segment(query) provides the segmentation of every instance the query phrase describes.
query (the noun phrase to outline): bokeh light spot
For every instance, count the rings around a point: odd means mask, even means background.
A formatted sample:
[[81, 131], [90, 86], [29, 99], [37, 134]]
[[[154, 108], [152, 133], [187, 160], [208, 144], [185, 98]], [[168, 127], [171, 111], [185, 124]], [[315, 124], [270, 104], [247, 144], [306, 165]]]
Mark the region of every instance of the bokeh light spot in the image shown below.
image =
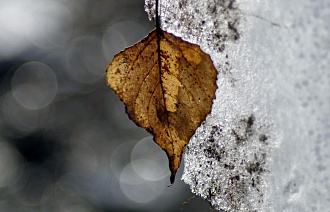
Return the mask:
[[120, 176], [120, 188], [127, 198], [137, 203], [144, 203], [144, 204], [152, 201], [158, 197], [161, 193], [164, 188], [164, 186], [156, 183], [154, 184], [150, 183], [150, 181], [147, 181], [138, 176], [131, 166], [131, 164], [128, 164], [123, 170]]
[[140, 177], [146, 180], [152, 181], [156, 181], [161, 180], [169, 175], [168, 166], [168, 159], [164, 151], [159, 148], [154, 142], [151, 136], [149, 136], [139, 141], [135, 146], [132, 152], [131, 157], [131, 163], [134, 170]]
[[57, 93], [57, 89], [58, 85], [56, 76], [51, 68], [45, 64], [38, 62], [29, 62], [24, 64], [16, 70], [15, 74], [12, 80], [12, 89], [13, 95], [17, 101], [24, 107], [28, 109], [40, 109], [46, 106], [51, 103]]
[[107, 61], [104, 56], [102, 52], [102, 48], [100, 38], [93, 36], [79, 36], [72, 41], [66, 55], [66, 61], [67, 73], [71, 78], [73, 80], [79, 83], [83, 83], [90, 84], [95, 82], [105, 76], [105, 68], [107, 64]]
[[130, 160], [131, 152], [135, 144], [136, 143], [132, 141], [128, 141], [120, 144], [115, 148], [111, 156], [110, 165], [112, 171], [117, 179], [119, 179], [122, 172], [122, 170], [126, 165], [130, 163]]

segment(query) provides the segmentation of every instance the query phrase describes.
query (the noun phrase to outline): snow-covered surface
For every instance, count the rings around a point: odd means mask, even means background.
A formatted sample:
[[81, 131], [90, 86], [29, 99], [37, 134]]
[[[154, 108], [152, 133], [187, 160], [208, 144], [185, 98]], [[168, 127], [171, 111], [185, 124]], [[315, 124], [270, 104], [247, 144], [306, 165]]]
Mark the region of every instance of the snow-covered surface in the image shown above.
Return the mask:
[[[218, 88], [211, 113], [191, 140], [185, 151], [183, 181], [190, 185], [192, 191], [210, 202], [214, 208], [226, 211], [327, 211], [330, 207], [330, 149], [329, 145], [330, 133], [330, 4], [325, 1], [292, 0], [262, 1], [243, 0], [239, 1], [185, 0], [160, 1], [160, 16], [162, 28], [188, 41], [199, 44], [206, 53], [210, 54], [219, 72], [218, 79]], [[146, 0], [146, 10], [152, 18], [154, 0]]]

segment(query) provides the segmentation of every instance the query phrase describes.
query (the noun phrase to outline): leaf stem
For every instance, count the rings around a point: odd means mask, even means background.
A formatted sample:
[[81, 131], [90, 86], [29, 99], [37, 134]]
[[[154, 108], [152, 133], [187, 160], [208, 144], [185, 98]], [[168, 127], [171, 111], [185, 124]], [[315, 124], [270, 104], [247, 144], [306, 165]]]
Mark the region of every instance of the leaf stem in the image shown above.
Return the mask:
[[160, 23], [158, 11], [159, 9], [159, 0], [156, 0], [156, 10], [155, 11], [156, 15], [155, 13], [156, 17], [156, 29], [158, 33], [160, 30]]

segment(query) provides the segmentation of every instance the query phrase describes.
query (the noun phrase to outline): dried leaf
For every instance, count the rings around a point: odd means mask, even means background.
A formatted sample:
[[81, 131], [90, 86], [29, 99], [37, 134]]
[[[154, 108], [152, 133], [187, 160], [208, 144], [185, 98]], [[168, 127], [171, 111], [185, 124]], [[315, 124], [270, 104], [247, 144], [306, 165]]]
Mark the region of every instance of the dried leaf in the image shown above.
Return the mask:
[[175, 174], [180, 165], [183, 150], [196, 130], [205, 119], [207, 114], [210, 113], [212, 101], [215, 97], [217, 72], [209, 56], [202, 51], [197, 45], [191, 44], [169, 33], [159, 30], [153, 30], [145, 39], [117, 54], [107, 68], [107, 82], [123, 102], [126, 106], [126, 111], [131, 119], [139, 126], [142, 127], [154, 135], [154, 141], [166, 152], [169, 159], [171, 174], [171, 183], [174, 182]]

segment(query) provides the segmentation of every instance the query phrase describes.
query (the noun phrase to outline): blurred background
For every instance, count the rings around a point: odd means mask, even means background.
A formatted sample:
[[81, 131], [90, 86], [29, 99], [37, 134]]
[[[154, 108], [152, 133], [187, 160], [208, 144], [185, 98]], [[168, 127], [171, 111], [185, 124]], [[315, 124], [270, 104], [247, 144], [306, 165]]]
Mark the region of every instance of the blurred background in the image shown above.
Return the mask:
[[145, 37], [154, 26], [148, 19], [143, 0], [1, 0], [0, 5], [0, 211], [80, 211], [179, 211], [183, 206], [183, 211], [210, 211], [208, 203], [198, 197], [189, 200], [193, 195], [188, 187], [180, 180], [183, 166], [177, 176], [175, 184], [168, 188], [169, 182], [168, 160], [165, 154], [152, 140], [149, 134], [128, 119], [123, 105], [114, 93], [106, 84], [105, 69], [115, 54]]

